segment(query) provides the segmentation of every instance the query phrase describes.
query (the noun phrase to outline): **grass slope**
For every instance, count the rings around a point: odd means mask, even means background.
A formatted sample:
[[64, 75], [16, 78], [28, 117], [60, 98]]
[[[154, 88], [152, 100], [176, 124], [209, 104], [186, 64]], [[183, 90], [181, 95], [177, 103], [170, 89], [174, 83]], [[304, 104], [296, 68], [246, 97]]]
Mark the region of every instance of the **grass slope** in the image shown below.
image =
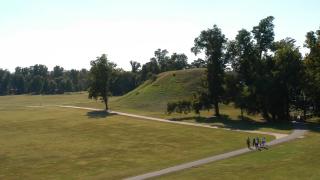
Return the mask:
[[212, 111], [201, 111], [201, 117], [199, 117], [193, 113], [187, 114], [176, 114], [176, 113], [169, 115], [165, 114], [167, 102], [185, 99], [190, 99], [193, 92], [196, 92], [200, 85], [206, 69], [187, 69], [189, 70], [172, 71], [159, 74], [155, 82], [147, 81], [136, 89], [129, 93], [121, 97], [111, 98], [110, 103], [111, 109], [126, 112], [137, 114], [170, 119], [178, 121], [186, 121], [198, 123], [204, 123], [216, 126], [230, 128], [246, 130], [252, 130], [271, 131], [283, 133], [288, 133], [291, 131], [292, 127], [286, 123], [281, 124], [267, 123], [261, 120], [261, 116], [257, 115], [250, 115], [246, 114], [247, 117], [245, 121], [240, 121], [240, 109], [234, 108], [232, 104], [226, 105], [220, 103], [220, 111], [223, 115], [223, 117], [207, 119], [213, 115]]
[[110, 104], [113, 109], [122, 109], [124, 108], [136, 110], [142, 109], [146, 111], [163, 112], [165, 111], [167, 103], [170, 101], [173, 101], [181, 99], [186, 99], [191, 97], [193, 92], [195, 92], [200, 85], [202, 76], [204, 75], [204, 69], [187, 69], [189, 70], [174, 71], [166, 72], [159, 74], [154, 82], [147, 81], [136, 89], [129, 93], [115, 100], [112, 100]]

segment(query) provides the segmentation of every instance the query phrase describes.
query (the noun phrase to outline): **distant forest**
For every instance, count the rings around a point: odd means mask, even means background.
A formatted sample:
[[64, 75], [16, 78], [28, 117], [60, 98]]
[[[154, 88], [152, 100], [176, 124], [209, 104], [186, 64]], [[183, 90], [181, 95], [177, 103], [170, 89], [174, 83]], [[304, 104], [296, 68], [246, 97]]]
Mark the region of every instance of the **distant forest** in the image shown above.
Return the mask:
[[[29, 67], [16, 67], [14, 72], [11, 73], [7, 70], [0, 68], [0, 95], [29, 94], [61, 94], [65, 92], [69, 92], [86, 91], [88, 88], [89, 72], [87, 69], [75, 70], [76, 69], [66, 70], [62, 67], [56, 65], [51, 72], [45, 65], [37, 64]], [[132, 90], [149, 78], [155, 78], [155, 75], [162, 72], [173, 70], [180, 70], [188, 68], [192, 68], [205, 67], [205, 61], [200, 59], [196, 60], [192, 63], [188, 65], [187, 56], [184, 54], [173, 53], [171, 56], [167, 50], [158, 49], [154, 52], [154, 56], [147, 63], [142, 65], [135, 61], [130, 61], [131, 67], [131, 71], [126, 71], [120, 68], [114, 63], [113, 64], [115, 70], [112, 77], [111, 84], [111, 95], [117, 96], [122, 95]]]

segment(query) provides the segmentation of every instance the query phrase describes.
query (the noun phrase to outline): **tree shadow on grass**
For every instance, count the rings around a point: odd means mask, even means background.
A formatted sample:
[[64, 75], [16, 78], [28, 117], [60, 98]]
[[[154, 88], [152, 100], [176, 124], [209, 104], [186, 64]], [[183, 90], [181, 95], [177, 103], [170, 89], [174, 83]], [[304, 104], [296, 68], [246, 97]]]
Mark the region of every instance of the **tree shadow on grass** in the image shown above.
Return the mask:
[[307, 125], [308, 129], [314, 132], [316, 132], [320, 133], [320, 117], [319, 119], [315, 121], [314, 120], [312, 121], [308, 121], [304, 123]]
[[96, 119], [105, 118], [109, 116], [117, 115], [114, 113], [110, 113], [106, 111], [89, 111], [88, 113], [87, 111], [87, 116], [90, 118]]
[[289, 131], [293, 129], [293, 127], [291, 123], [287, 122], [274, 122], [260, 121], [262, 122], [257, 121], [245, 116], [242, 121], [240, 115], [237, 119], [233, 119], [226, 115], [219, 115], [221, 116], [207, 117], [198, 116], [188, 117], [174, 118], [169, 120], [176, 121], [195, 121], [198, 123], [203, 123], [218, 127], [225, 128], [227, 128], [235, 130], [258, 130], [262, 128], [270, 128], [280, 130], [287, 130]]

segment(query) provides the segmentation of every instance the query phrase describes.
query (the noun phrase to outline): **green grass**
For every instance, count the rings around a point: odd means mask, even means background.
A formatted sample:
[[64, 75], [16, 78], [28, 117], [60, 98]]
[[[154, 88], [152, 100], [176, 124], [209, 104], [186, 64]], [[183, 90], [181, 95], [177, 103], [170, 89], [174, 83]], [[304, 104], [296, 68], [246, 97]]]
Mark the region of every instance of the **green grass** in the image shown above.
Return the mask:
[[[170, 115], [166, 114], [166, 104], [171, 101], [190, 98], [200, 85], [206, 69], [189, 69], [191, 70], [172, 71], [159, 74], [155, 82], [147, 81], [136, 89], [121, 97], [110, 97], [109, 105], [113, 111], [114, 110], [130, 113], [174, 120], [179, 121], [185, 121], [197, 123], [203, 123], [215, 126], [235, 129], [248, 130], [254, 130], [275, 132], [282, 133], [290, 133], [292, 129], [291, 125], [287, 123], [270, 123], [263, 121], [261, 115], [251, 115], [245, 114], [245, 121], [240, 120], [240, 109], [234, 108], [232, 104], [226, 105], [220, 103], [220, 111], [223, 116], [218, 118], [208, 118], [215, 114], [211, 111], [202, 111], [200, 117], [192, 112], [188, 114], [180, 114], [174, 113]], [[30, 105], [52, 105], [61, 104], [87, 107], [104, 108], [104, 104], [99, 102], [100, 101], [89, 100], [86, 92], [74, 93], [62, 95], [31, 96], [29, 95], [15, 96], [1, 97], [0, 100], [8, 104], [3, 105], [12, 105], [16, 106], [27, 102]]]
[[[59, 95], [33, 96], [29, 95], [11, 96], [0, 96], [0, 145], [0, 179], [118, 179], [164, 168], [186, 162], [240, 148], [245, 146], [244, 141], [247, 136], [256, 136], [251, 134], [178, 125], [154, 122], [119, 116], [81, 110], [58, 108], [50, 105], [64, 104], [88, 107], [103, 108], [103, 104], [87, 98], [87, 92]], [[285, 179], [293, 173], [294, 178], [299, 179], [307, 178], [314, 179], [319, 176], [318, 171], [319, 167], [318, 158], [320, 154], [318, 118], [311, 122], [314, 131], [305, 138], [274, 147], [267, 151], [253, 153], [222, 161], [162, 177], [170, 179], [239, 179], [244, 177], [250, 179], [260, 179], [267, 175], [266, 179]], [[239, 120], [240, 111], [230, 105], [221, 105], [222, 118], [208, 118], [214, 113], [202, 111], [201, 118], [193, 114], [184, 115], [178, 114], [166, 115], [162, 109], [168, 101], [189, 96], [192, 91], [187, 89], [196, 87], [196, 80], [192, 86], [185, 85], [188, 79], [180, 78], [179, 73], [193, 74], [193, 71], [182, 71], [163, 74], [153, 83], [147, 82], [129, 94], [121, 97], [111, 97], [110, 106], [115, 110], [171, 119], [179, 121], [187, 121], [237, 129], [271, 131], [288, 133], [292, 127], [285, 125], [264, 123], [259, 116], [250, 116], [244, 121]], [[38, 109], [25, 107], [27, 106], [42, 106], [46, 106]], [[305, 176], [306, 172], [311, 172], [309, 176]], [[196, 72], [201, 74], [202, 69]], [[272, 138], [267, 135], [268, 141]], [[194, 77], [188, 74], [189, 78]]]
[[147, 81], [139, 87], [131, 92], [127, 94], [122, 97], [112, 101], [111, 106], [114, 109], [122, 109], [124, 108], [134, 110], [141, 110], [155, 112], [160, 112], [164, 113], [166, 109], [167, 102], [182, 99], [189, 99], [192, 95], [193, 92], [197, 91], [197, 90], [201, 83], [201, 79], [204, 74], [204, 69], [191, 69], [187, 70], [175, 71], [166, 72], [159, 74], [154, 82]]
[[[142, 120], [115, 115], [106, 116], [105, 113], [54, 107], [32, 108], [23, 107], [23, 105], [36, 104], [37, 98], [34, 103], [28, 96], [11, 96], [11, 98], [1, 96], [0, 121], [0, 179], [108, 179], [120, 179], [124, 177], [140, 174], [174, 165], [240, 148], [245, 146], [244, 140], [250, 134], [179, 125]], [[67, 104], [67, 96], [42, 97], [43, 103], [55, 103], [61, 97]], [[72, 95], [70, 101], [78, 101]], [[20, 102], [20, 106], [15, 106], [14, 102]], [[4, 99], [11, 100], [5, 103]]]
[[260, 152], [256, 152], [221, 161], [179, 172], [158, 178], [156, 179], [182, 179], [186, 180], [191, 179], [268, 179], [272, 180], [283, 179], [319, 179], [320, 175], [320, 163], [319, 159], [320, 155], [320, 133], [309, 132], [304, 139], [300, 139], [273, 147], [271, 149]]
[[200, 117], [192, 112], [188, 114], [180, 114], [174, 113], [170, 115], [166, 114], [166, 106], [168, 102], [184, 99], [189, 99], [192, 97], [192, 93], [196, 92], [200, 85], [206, 69], [190, 69], [192, 70], [172, 71], [159, 74], [157, 80], [153, 82], [147, 81], [139, 87], [126, 95], [116, 98], [111, 98], [110, 103], [111, 108], [115, 110], [137, 114], [168, 119], [198, 123], [204, 123], [220, 127], [247, 130], [253, 130], [268, 131], [282, 133], [290, 133], [293, 127], [287, 123], [270, 123], [263, 121], [261, 115], [249, 115], [245, 113], [245, 121], [240, 121], [240, 109], [234, 108], [232, 104], [227, 105], [221, 104], [220, 107], [220, 112], [224, 115], [220, 118], [213, 118], [207, 119], [214, 114], [212, 111], [202, 111]]
[[[234, 108], [232, 104], [228, 105], [220, 104], [220, 112], [224, 115], [219, 118], [210, 118], [214, 113], [211, 111], [202, 111], [200, 117], [192, 112], [188, 114], [180, 114], [174, 113], [170, 115], [166, 114], [166, 106], [167, 102], [183, 99], [187, 99], [191, 97], [193, 92], [195, 92], [200, 85], [205, 71], [205, 69], [189, 69], [191, 70], [172, 71], [159, 74], [157, 80], [153, 82], [147, 81], [136, 89], [121, 97], [110, 97], [109, 105], [113, 111], [114, 110], [130, 113], [149, 116], [181, 121], [185, 121], [197, 123], [203, 123], [221, 127], [246, 130], [255, 130], [276, 132], [283, 133], [290, 133], [292, 128], [288, 123], [268, 123], [262, 120], [261, 116], [257, 115], [251, 115], [245, 114], [245, 121], [240, 121], [240, 109]], [[1, 97], [0, 100], [3, 106], [18, 106], [22, 104], [35, 105], [54, 105], [61, 104], [87, 107], [104, 108], [104, 104], [98, 101], [89, 100], [86, 91], [81, 93], [73, 93], [62, 95], [48, 95], [44, 96], [40, 95], [36, 96], [27, 95], [17, 96], [9, 96]]]

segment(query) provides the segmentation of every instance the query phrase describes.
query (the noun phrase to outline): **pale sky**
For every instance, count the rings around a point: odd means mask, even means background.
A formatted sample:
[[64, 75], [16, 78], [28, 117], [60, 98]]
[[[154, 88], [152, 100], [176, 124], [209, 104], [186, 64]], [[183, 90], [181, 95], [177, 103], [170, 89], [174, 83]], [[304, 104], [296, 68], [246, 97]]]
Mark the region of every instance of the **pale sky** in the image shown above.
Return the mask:
[[[297, 40], [297, 45], [303, 47], [306, 32], [320, 28], [320, 0], [312, 0], [222, 0], [218, 1], [214, 0], [0, 0], [0, 68], [7, 69], [13, 71], [16, 66], [27, 67], [36, 64], [44, 64], [51, 70], [56, 64], [68, 69], [90, 68], [90, 61], [104, 53], [108, 55], [109, 60], [113, 61], [126, 70], [130, 69], [129, 61], [133, 60], [143, 63], [148, 62], [157, 48], [166, 49], [170, 52], [185, 53], [189, 58], [190, 63], [196, 58], [190, 51], [194, 40], [202, 31], [217, 24], [228, 39], [233, 39], [241, 27], [251, 31], [253, 26], [257, 25], [261, 19], [271, 15], [275, 17], [275, 25], [276, 41], [290, 36]], [[301, 48], [302, 53], [307, 51]]]

